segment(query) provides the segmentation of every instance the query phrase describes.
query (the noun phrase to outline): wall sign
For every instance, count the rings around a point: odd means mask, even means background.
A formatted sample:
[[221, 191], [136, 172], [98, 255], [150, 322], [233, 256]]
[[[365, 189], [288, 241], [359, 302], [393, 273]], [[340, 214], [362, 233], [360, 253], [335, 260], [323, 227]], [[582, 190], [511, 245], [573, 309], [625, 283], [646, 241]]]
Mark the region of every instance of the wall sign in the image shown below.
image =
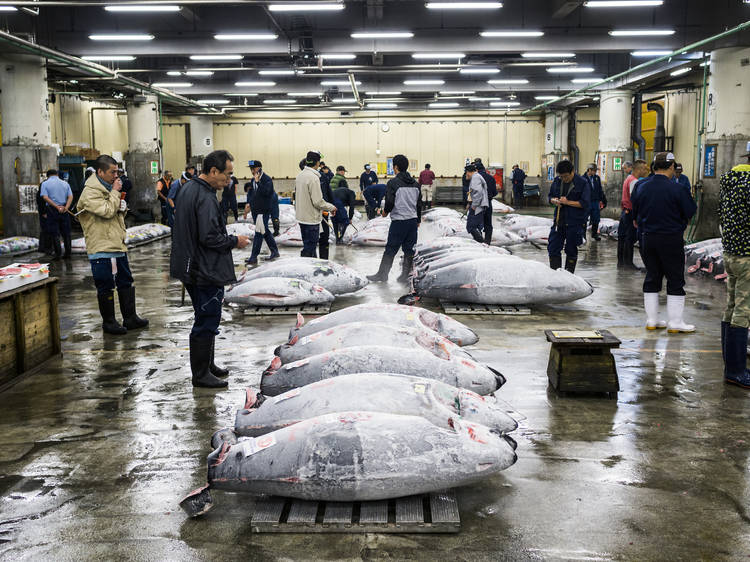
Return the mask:
[[17, 185], [18, 191], [19, 213], [22, 214], [37, 214], [38, 212], [36, 196], [39, 190], [39, 185]]
[[622, 171], [622, 158], [620, 157], [613, 157], [613, 171]]
[[717, 151], [718, 145], [715, 144], [705, 145], [704, 154], [704, 171], [703, 176], [706, 178], [716, 178], [716, 163]]
[[549, 181], [553, 181], [554, 179], [554, 166], [548, 166], [547, 169], [547, 180]]
[[151, 161], [151, 175], [158, 175], [159, 172], [158, 161]]
[[395, 174], [393, 166], [393, 158], [389, 156], [386, 160], [386, 171], [387, 175], [393, 175]]

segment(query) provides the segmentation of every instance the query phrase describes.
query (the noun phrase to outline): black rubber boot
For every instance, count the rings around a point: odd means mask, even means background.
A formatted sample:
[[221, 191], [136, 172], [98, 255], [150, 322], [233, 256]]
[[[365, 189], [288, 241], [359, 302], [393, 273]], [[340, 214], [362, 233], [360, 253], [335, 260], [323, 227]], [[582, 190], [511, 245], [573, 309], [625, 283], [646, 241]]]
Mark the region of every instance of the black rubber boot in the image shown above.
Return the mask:
[[211, 339], [211, 348], [210, 357], [209, 370], [214, 376], [219, 377], [227, 377], [229, 374], [229, 370], [218, 366], [215, 363], [215, 337]]
[[637, 271], [641, 271], [641, 268], [635, 265], [633, 260], [634, 256], [634, 247], [627, 244], [624, 250], [623, 261], [623, 266], [625, 269], [629, 269]]
[[566, 261], [565, 265], [565, 269], [571, 273], [575, 273], [576, 266], [577, 262], [577, 259], [571, 258], [567, 258]]
[[484, 239], [481, 232], [480, 233], [479, 229], [475, 229], [470, 232], [470, 233], [474, 240], [481, 244], [482, 243], [484, 243]]
[[126, 289], [118, 289], [119, 304], [123, 319], [123, 326], [128, 330], [133, 330], [143, 328], [149, 326], [149, 321], [138, 316], [136, 312], [135, 287], [133, 286]]
[[276, 218], [272, 218], [273, 232], [273, 236], [275, 237], [279, 236], [280, 230], [279, 232], [280, 226], [280, 220]]
[[127, 329], [118, 323], [115, 317], [114, 296], [114, 291], [109, 291], [108, 293], [98, 294], [98, 298], [99, 310], [103, 320], [102, 329], [105, 333], [116, 335], [123, 335], [127, 333]]
[[721, 340], [722, 358], [724, 362], [724, 373], [725, 377], [727, 376], [726, 355], [726, 338], [730, 323], [722, 321], [721, 324]]
[[395, 256], [386, 254], [384, 253], [381, 259], [380, 266], [378, 272], [374, 275], [368, 275], [367, 278], [372, 282], [387, 282], [389, 273]]
[[319, 253], [320, 259], [327, 260], [329, 259], [329, 247], [328, 245], [322, 246], [323, 245], [319, 246]]
[[404, 255], [403, 259], [401, 275], [396, 279], [400, 283], [407, 283], [412, 270], [412, 268], [414, 257], [413, 255]]
[[549, 258], [550, 268], [554, 270], [560, 269], [562, 266], [562, 257], [560, 256], [550, 256]]
[[592, 223], [591, 227], [592, 237], [595, 240], [599, 241], [602, 239], [601, 238], [598, 232], [599, 225], [598, 221], [597, 223]]
[[489, 229], [485, 228], [484, 237], [484, 243], [488, 245], [490, 245], [492, 241], [493, 229]]
[[747, 362], [748, 328], [729, 325], [725, 329], [724, 342], [725, 360], [725, 382], [739, 386], [743, 388], [750, 389], [750, 370], [747, 369]]
[[213, 338], [198, 338], [190, 336], [190, 363], [192, 375], [192, 385], [195, 387], [216, 388], [220, 388], [228, 386], [227, 382], [220, 379], [215, 376], [210, 372], [209, 367], [211, 360], [211, 353]]

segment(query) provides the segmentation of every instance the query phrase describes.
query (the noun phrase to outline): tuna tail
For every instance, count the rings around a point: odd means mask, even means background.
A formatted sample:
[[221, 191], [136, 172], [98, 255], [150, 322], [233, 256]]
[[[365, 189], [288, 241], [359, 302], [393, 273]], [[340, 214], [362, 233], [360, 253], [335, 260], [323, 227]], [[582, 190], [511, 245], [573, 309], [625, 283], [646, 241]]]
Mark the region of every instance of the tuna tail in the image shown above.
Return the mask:
[[213, 501], [210, 493], [209, 484], [208, 484], [191, 492], [179, 502], [180, 507], [186, 512], [189, 517], [194, 518], [203, 514], [210, 510], [213, 506]]
[[265, 396], [262, 395], [259, 390], [253, 387], [248, 387], [246, 390], [246, 399], [244, 409], [255, 409], [259, 407], [265, 400]]
[[211, 447], [215, 450], [221, 447], [225, 444], [233, 445], [237, 443], [237, 436], [232, 428], [224, 428], [217, 431], [212, 435], [211, 442]]
[[282, 366], [281, 359], [277, 356], [275, 356], [270, 364], [262, 374], [263, 377], [272, 375]]
[[301, 313], [297, 313], [296, 318], [297, 322], [295, 328], [297, 329], [301, 328], [304, 324], [304, 317]]
[[500, 372], [493, 368], [489, 366], [486, 367], [495, 375], [497, 386], [495, 390], [496, 390], [500, 389], [507, 381], [506, 379]]

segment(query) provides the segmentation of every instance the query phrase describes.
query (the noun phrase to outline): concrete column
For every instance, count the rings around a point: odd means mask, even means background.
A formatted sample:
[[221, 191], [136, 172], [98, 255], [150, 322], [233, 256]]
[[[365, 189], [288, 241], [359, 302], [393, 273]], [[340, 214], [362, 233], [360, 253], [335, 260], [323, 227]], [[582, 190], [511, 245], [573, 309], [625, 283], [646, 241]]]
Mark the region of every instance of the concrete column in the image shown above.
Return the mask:
[[214, 150], [213, 135], [213, 119], [209, 116], [190, 116], [189, 120], [190, 126], [190, 136], [191, 158], [202, 158]]
[[[158, 98], [154, 96], [142, 96], [139, 100], [128, 103], [127, 107], [129, 148], [126, 160], [128, 175], [133, 184], [133, 189], [129, 197], [129, 204], [136, 214], [141, 213], [146, 214], [150, 212], [158, 218], [160, 214], [160, 206], [155, 193], [155, 185], [162, 171], [160, 163]], [[153, 162], [156, 162], [156, 174], [152, 173], [153, 169]]]
[[[746, 62], [750, 55], [750, 47], [737, 48], [716, 49], [711, 53], [707, 103], [706, 132], [701, 149], [701, 158], [698, 178], [690, 178], [695, 182], [702, 179], [703, 189], [696, 238], [701, 239], [719, 235], [717, 213], [720, 176], [740, 162], [739, 155], [747, 153], [750, 140], [750, 66]], [[715, 159], [713, 169], [715, 177], [706, 177], [705, 145], [715, 145], [713, 152]]]
[[[621, 166], [624, 161], [632, 159], [633, 153], [631, 135], [632, 111], [632, 92], [628, 90], [610, 90], [601, 92], [600, 97], [600, 123], [598, 161], [599, 172], [608, 201], [607, 215], [618, 215], [624, 177]], [[619, 161], [619, 166], [614, 165]]]
[[39, 228], [38, 216], [33, 208], [35, 192], [43, 173], [48, 169], [57, 167], [57, 150], [51, 146], [50, 115], [48, 105], [48, 89], [45, 62], [42, 58], [30, 55], [3, 55], [0, 59], [0, 117], [2, 121], [2, 145], [0, 149], [0, 174], [2, 205], [2, 224], [5, 236], [19, 235], [38, 236]]
[[552, 182], [550, 178], [554, 178], [556, 165], [561, 160], [568, 158], [568, 111], [549, 111], [545, 113], [545, 123], [544, 154], [542, 155], [540, 188], [542, 189], [543, 200]]

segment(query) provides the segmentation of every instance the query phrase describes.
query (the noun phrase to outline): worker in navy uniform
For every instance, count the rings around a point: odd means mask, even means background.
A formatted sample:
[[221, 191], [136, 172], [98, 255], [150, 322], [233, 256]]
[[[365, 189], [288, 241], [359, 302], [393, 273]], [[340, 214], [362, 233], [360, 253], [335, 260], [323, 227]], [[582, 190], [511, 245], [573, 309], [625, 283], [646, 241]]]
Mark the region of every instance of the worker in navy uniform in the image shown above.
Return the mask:
[[601, 179], [597, 173], [597, 168], [596, 164], [592, 163], [588, 166], [585, 178], [589, 183], [591, 190], [591, 200], [589, 212], [589, 217], [591, 225], [592, 237], [597, 241], [601, 240], [598, 230], [600, 219], [600, 213], [607, 205], [607, 199], [601, 184]]
[[371, 164], [364, 164], [364, 171], [361, 175], [359, 184], [361, 193], [362, 192], [371, 185], [377, 184], [378, 182], [377, 174], [371, 170]]
[[589, 183], [579, 175], [575, 174], [573, 164], [568, 160], [562, 160], [557, 165], [556, 170], [558, 175], [553, 182], [548, 197], [550, 203], [556, 206], [548, 242], [549, 261], [551, 269], [559, 269], [562, 265], [562, 259], [561, 255], [564, 248], [566, 256], [565, 269], [574, 274], [576, 266], [578, 253], [578, 247], [582, 241], [586, 214], [590, 204], [591, 191]]
[[[684, 279], [685, 258], [683, 233], [697, 208], [690, 194], [684, 187], [674, 182], [675, 156], [668, 151], [655, 154], [653, 165], [654, 176], [639, 184], [631, 195], [634, 216], [641, 236], [641, 255], [647, 270], [643, 285], [644, 303], [647, 318], [646, 329], [653, 330], [666, 327], [670, 333], [693, 332], [695, 326], [684, 323], [683, 316], [685, 302]], [[665, 276], [667, 281], [667, 320], [666, 325], [658, 320], [659, 294]]]
[[366, 203], [365, 208], [368, 220], [375, 218], [377, 211], [380, 207], [386, 191], [386, 184], [374, 184], [365, 189], [363, 193], [363, 197]]
[[57, 171], [53, 169], [47, 171], [47, 179], [41, 184], [40, 195], [46, 203], [46, 216], [45, 224], [52, 241], [52, 247], [56, 259], [61, 257], [61, 236], [65, 250], [63, 257], [69, 259], [71, 252], [71, 228], [69, 210], [73, 200], [73, 195], [70, 185], [59, 177]]
[[[470, 179], [464, 170], [462, 177], [462, 204], [464, 209], [468, 203], [468, 199]], [[469, 159], [467, 157], [466, 162], [466, 166], [470, 163]]]
[[[322, 211], [321, 229], [318, 244], [318, 250], [320, 259], [329, 259], [329, 244], [331, 225], [331, 218], [328, 211]], [[320, 180], [321, 192], [325, 202], [335, 205], [335, 200], [331, 184], [332, 179], [326, 172], [325, 176], [321, 170]], [[345, 172], [344, 166], [339, 166], [336, 173], [337, 184], [342, 181], [344, 186], [346, 186], [346, 180], [343, 175], [338, 174], [339, 171]], [[303, 170], [305, 166], [304, 158], [299, 164], [300, 170]]]
[[236, 193], [236, 187], [240, 181], [235, 176], [231, 176], [229, 184], [222, 190], [221, 210], [225, 218], [230, 210], [231, 210], [236, 223], [238, 219], [238, 207]]
[[[244, 214], [246, 219], [248, 212], [252, 213], [252, 219], [257, 228], [253, 240], [251, 254], [247, 261], [247, 265], [257, 265], [257, 259], [261, 249], [263, 240], [265, 240], [270, 252], [269, 261], [280, 257], [277, 245], [269, 228], [269, 221], [271, 217], [273, 203], [275, 192], [272, 179], [263, 171], [261, 160], [251, 160], [247, 163], [253, 176], [248, 193]], [[261, 235], [257, 224], [259, 217], [264, 231]], [[228, 185], [232, 185], [230, 177]]]
[[524, 201], [524, 184], [526, 177], [525, 173], [516, 163], [512, 169], [512, 177], [511, 175], [512, 182], [513, 204], [516, 208], [522, 208]]
[[675, 174], [673, 180], [674, 181], [679, 184], [686, 188], [688, 192], [692, 193], [692, 187], [689, 179], [683, 172], [683, 167], [681, 163], [677, 163], [675, 169]]
[[488, 173], [480, 158], [476, 158], [474, 164], [479, 174], [485, 181], [488, 200], [488, 208], [484, 211], [483, 216], [484, 226], [483, 224], [484, 239], [484, 243], [489, 245], [492, 240], [493, 231], [492, 216], [492, 201], [498, 194], [496, 182], [495, 178]]

